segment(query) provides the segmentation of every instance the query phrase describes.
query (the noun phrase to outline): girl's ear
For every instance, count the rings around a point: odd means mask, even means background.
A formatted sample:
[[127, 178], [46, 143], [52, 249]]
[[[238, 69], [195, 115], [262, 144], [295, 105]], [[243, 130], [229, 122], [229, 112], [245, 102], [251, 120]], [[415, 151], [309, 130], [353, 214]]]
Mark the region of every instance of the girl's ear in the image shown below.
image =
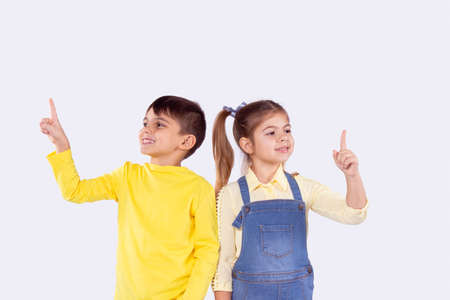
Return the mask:
[[239, 145], [242, 150], [247, 154], [249, 155], [253, 154], [254, 150], [254, 148], [253, 144], [250, 139], [245, 137], [241, 137], [239, 141]]
[[186, 151], [190, 150], [194, 146], [196, 142], [196, 138], [194, 135], [190, 134], [191, 135], [185, 135], [180, 145], [180, 147], [181, 149]]

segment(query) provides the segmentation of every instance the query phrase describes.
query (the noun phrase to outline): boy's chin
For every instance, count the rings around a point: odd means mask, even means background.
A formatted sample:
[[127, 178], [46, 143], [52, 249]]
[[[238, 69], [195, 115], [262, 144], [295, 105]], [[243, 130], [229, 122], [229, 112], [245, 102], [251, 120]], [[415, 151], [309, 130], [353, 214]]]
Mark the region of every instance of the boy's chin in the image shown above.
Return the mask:
[[152, 152], [145, 149], [140, 148], [142, 149], [140, 150], [141, 154], [149, 156], [153, 156], [156, 154]]

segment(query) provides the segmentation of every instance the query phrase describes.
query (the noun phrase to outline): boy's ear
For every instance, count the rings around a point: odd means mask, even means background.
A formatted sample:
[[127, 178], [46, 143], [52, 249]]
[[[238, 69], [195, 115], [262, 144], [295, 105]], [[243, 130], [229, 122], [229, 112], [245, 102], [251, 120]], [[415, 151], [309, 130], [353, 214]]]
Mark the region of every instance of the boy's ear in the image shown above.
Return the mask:
[[250, 139], [245, 137], [241, 137], [239, 141], [239, 145], [240, 147], [245, 153], [250, 155], [253, 154], [254, 150], [253, 144]]
[[196, 138], [194, 135], [190, 134], [184, 136], [182, 141], [180, 145], [180, 148], [183, 150], [188, 151], [194, 146], [196, 142]]

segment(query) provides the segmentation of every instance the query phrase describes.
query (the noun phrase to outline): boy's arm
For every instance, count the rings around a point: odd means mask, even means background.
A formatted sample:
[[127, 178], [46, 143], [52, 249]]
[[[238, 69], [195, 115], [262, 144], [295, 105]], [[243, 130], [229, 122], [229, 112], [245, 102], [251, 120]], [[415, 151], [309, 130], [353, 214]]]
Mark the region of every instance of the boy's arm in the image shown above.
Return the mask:
[[199, 300], [204, 298], [217, 266], [219, 244], [218, 239], [215, 200], [215, 193], [213, 187], [209, 184], [203, 183], [200, 188], [200, 194], [194, 213], [194, 252], [195, 264], [192, 271], [186, 290], [181, 299], [186, 300]]
[[56, 179], [64, 198], [70, 201], [79, 203], [104, 199], [111, 199], [118, 200], [118, 193], [121, 176], [126, 173], [124, 171], [126, 164], [110, 173], [93, 179], [81, 180], [80, 179], [73, 161], [69, 141], [60, 123], [53, 100], [49, 98], [50, 112], [50, 118], [43, 118], [40, 123], [40, 128], [42, 133], [48, 136], [49, 140], [55, 145], [56, 151], [49, 154], [47, 158], [51, 165]]
[[66, 200], [78, 203], [89, 202], [105, 199], [112, 199], [117, 201], [121, 179], [125, 172], [126, 164], [110, 173], [91, 179], [85, 179], [81, 180], [75, 167], [74, 161], [73, 161], [71, 149], [69, 149], [59, 153], [53, 152], [48, 155], [47, 158], [52, 167], [55, 178], [58, 184], [63, 196]]

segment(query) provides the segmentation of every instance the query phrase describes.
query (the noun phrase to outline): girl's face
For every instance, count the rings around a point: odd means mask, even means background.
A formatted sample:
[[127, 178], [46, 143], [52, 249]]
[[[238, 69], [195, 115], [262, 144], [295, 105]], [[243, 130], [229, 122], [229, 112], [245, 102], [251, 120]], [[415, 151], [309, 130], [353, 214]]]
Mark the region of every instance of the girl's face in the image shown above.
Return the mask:
[[256, 159], [263, 162], [271, 164], [277, 164], [285, 162], [289, 158], [293, 151], [294, 147], [294, 140], [292, 135], [288, 117], [285, 112], [278, 112], [271, 115], [255, 128], [250, 156], [252, 160]]

